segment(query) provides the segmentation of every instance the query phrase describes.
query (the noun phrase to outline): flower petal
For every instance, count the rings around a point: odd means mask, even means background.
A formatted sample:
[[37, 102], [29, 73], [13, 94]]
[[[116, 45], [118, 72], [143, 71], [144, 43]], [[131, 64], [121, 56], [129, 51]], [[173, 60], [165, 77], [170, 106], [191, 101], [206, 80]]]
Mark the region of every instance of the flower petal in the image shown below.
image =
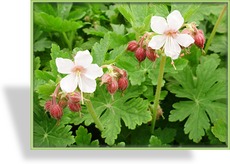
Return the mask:
[[60, 86], [63, 91], [68, 93], [71, 92], [75, 91], [76, 87], [77, 89], [78, 82], [78, 78], [75, 73], [72, 73], [68, 75], [63, 78], [60, 83]]
[[164, 35], [155, 35], [157, 36], [153, 36], [148, 45], [150, 47], [153, 49], [159, 49], [164, 45], [166, 38], [166, 36]]
[[70, 59], [56, 58], [56, 64], [58, 72], [64, 74], [70, 74], [72, 69], [74, 66], [73, 60], [72, 62]]
[[165, 19], [165, 18], [158, 16], [152, 16], [151, 21], [151, 27], [152, 31], [153, 31], [159, 34], [163, 34], [166, 29], [167, 29], [168, 25]]
[[79, 81], [79, 87], [82, 92], [87, 93], [93, 93], [96, 89], [96, 80], [92, 79], [91, 79], [87, 77], [82, 74], [81, 75]]
[[91, 56], [89, 51], [87, 50], [83, 51], [78, 51], [75, 57], [74, 58], [75, 64], [79, 66], [81, 66], [85, 68], [87, 68], [92, 62], [93, 61], [92, 56]]
[[101, 77], [103, 74], [102, 68], [100, 67], [96, 64], [92, 64], [88, 67], [87, 67], [84, 73], [84, 77], [85, 76], [88, 78], [92, 79], [96, 79], [97, 77]]
[[178, 34], [175, 38], [175, 39], [181, 46], [186, 47], [187, 47], [193, 43], [194, 43], [194, 39], [189, 35], [187, 34]]
[[177, 59], [179, 57], [181, 50], [180, 46], [179, 45], [176, 40], [175, 41], [172, 37], [168, 37], [167, 36], [166, 41], [164, 48], [164, 51], [166, 55], [167, 56], [171, 57], [173, 60]]
[[180, 29], [184, 22], [184, 19], [181, 14], [178, 10], [174, 10], [174, 11], [170, 13], [167, 17], [167, 21], [169, 28], [169, 29], [177, 31]]

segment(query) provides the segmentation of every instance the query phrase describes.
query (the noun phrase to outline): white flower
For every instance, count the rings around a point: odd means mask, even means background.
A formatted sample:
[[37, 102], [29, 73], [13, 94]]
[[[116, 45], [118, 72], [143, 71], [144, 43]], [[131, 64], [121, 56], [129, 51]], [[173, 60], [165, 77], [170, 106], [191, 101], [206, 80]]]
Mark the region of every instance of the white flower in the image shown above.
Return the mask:
[[96, 64], [91, 64], [93, 59], [88, 50], [84, 51], [78, 51], [75, 57], [74, 58], [74, 63], [71, 59], [56, 58], [56, 63], [58, 70], [58, 72], [64, 74], [69, 74], [63, 78], [60, 83], [60, 86], [63, 91], [68, 93], [71, 92], [75, 91], [78, 85], [81, 92], [89, 93], [93, 93], [95, 91], [96, 87], [96, 78], [102, 76], [103, 74], [102, 68], [101, 68]]
[[161, 35], [157, 35], [153, 36], [148, 45], [150, 47], [153, 49], [160, 49], [162, 46], [165, 54], [173, 59], [173, 60], [178, 58], [180, 54], [181, 50], [180, 46], [187, 47], [193, 43], [194, 43], [194, 40], [190, 35], [186, 34], [180, 34], [178, 30], [181, 28], [184, 22], [184, 18], [183, 18], [178, 10], [175, 10], [167, 16], [167, 21], [165, 18], [158, 16], [153, 16], [151, 19], [151, 29], [156, 33]]

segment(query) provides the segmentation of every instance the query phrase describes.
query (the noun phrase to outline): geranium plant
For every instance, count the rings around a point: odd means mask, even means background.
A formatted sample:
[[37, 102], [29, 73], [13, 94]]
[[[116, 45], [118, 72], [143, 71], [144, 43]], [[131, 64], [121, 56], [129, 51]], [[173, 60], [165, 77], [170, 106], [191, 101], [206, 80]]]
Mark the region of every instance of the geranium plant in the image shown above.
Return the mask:
[[150, 3], [130, 4], [103, 3], [99, 4], [89, 3], [33, 3], [33, 37], [34, 41], [33, 70], [34, 77], [33, 82], [33, 144], [34, 148], [51, 147], [67, 147], [76, 148], [84, 146], [113, 147], [173, 147], [186, 145], [207, 146], [219, 146], [226, 147], [227, 141], [227, 86], [226, 82], [227, 50], [225, 46], [227, 30], [226, 23], [226, 4], [220, 4], [160, 4]]

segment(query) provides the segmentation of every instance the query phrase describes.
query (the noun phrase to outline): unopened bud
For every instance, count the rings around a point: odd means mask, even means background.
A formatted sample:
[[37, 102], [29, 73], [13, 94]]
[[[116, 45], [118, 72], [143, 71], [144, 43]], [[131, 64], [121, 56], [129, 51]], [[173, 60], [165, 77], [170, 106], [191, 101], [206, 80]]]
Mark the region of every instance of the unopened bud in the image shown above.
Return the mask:
[[128, 44], [127, 50], [132, 52], [136, 51], [136, 50], [138, 47], [139, 46], [137, 41], [133, 40], [132, 42], [131, 40]]
[[52, 104], [52, 100], [49, 100], [45, 103], [44, 108], [46, 111], [50, 111]]
[[101, 77], [101, 85], [102, 85], [106, 83], [110, 83], [112, 80], [111, 74], [110, 76], [108, 73], [106, 73], [102, 75], [104, 76]]
[[118, 83], [114, 78], [109, 84], [108, 82], [107, 88], [108, 92], [112, 95], [118, 90]]
[[197, 31], [194, 37], [195, 43], [198, 47], [203, 48], [204, 48], [205, 41], [205, 37], [203, 31], [201, 30], [197, 30]]
[[79, 112], [81, 110], [81, 106], [80, 103], [76, 103], [69, 101], [68, 100], [68, 105], [69, 109], [73, 112]]
[[67, 101], [65, 99], [61, 99], [58, 103], [63, 110], [67, 105]]
[[59, 104], [55, 104], [51, 106], [50, 113], [51, 117], [52, 117], [58, 120], [61, 119], [61, 118], [63, 114], [62, 108], [61, 108]]
[[143, 62], [141, 61], [145, 60], [146, 56], [146, 52], [144, 48], [140, 47], [136, 49], [138, 50], [135, 51], [135, 56], [139, 62]]
[[149, 48], [146, 50], [146, 56], [149, 60], [154, 62], [158, 56], [155, 52], [155, 51]]
[[72, 102], [77, 103], [81, 101], [81, 94], [78, 92], [71, 92], [73, 93], [69, 93], [67, 96], [68, 100]]
[[121, 77], [120, 79], [119, 77], [118, 84], [118, 88], [122, 91], [124, 91], [128, 86], [128, 81], [127, 77]]

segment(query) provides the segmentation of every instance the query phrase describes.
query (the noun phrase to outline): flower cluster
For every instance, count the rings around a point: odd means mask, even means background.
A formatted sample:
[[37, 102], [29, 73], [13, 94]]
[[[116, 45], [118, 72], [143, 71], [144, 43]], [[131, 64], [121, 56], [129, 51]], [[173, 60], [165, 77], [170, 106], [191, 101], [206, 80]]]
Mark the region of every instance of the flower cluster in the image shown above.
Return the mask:
[[128, 83], [127, 72], [124, 70], [112, 65], [106, 65], [102, 67], [109, 69], [108, 70], [101, 78], [101, 85], [105, 84], [107, 85], [107, 89], [109, 93], [113, 96], [117, 91], [118, 89], [124, 92], [128, 86]]
[[[204, 34], [202, 30], [196, 28], [195, 23], [184, 24], [184, 19], [181, 14], [178, 10], [175, 10], [169, 14], [166, 19], [162, 17], [158, 16], [153, 16], [151, 19], [151, 28], [153, 32], [148, 32], [144, 34], [138, 42], [134, 40], [129, 42], [128, 45], [127, 50], [135, 53], [135, 56], [139, 62], [145, 61], [146, 56], [150, 61], [155, 61], [158, 56], [157, 49], [163, 51], [165, 55], [171, 58], [173, 64], [173, 60], [175, 60], [181, 55], [181, 51], [183, 48], [191, 46], [193, 43], [199, 47], [204, 49], [205, 39]], [[178, 31], [182, 29], [182, 32]]]
[[[57, 119], [55, 120], [60, 120], [63, 114], [63, 110], [66, 106], [67, 107], [73, 112], [80, 112], [81, 110], [81, 106], [80, 102], [81, 100], [81, 96], [79, 92], [74, 92], [65, 94], [65, 93], [60, 96], [57, 92], [58, 91], [58, 87], [57, 87], [52, 96], [52, 100], [48, 100], [45, 104], [44, 109], [48, 112], [50, 113], [51, 117]], [[59, 95], [58, 97], [56, 96]]]
[[157, 57], [159, 57], [157, 53], [151, 48], [146, 45], [146, 44], [148, 40], [148, 38], [150, 34], [148, 33], [146, 33], [146, 34], [142, 36], [139, 42], [138, 42], [134, 40], [129, 42], [128, 45], [127, 50], [135, 53], [135, 56], [139, 63], [140, 63], [146, 59], [146, 57], [151, 61], [155, 61]]

